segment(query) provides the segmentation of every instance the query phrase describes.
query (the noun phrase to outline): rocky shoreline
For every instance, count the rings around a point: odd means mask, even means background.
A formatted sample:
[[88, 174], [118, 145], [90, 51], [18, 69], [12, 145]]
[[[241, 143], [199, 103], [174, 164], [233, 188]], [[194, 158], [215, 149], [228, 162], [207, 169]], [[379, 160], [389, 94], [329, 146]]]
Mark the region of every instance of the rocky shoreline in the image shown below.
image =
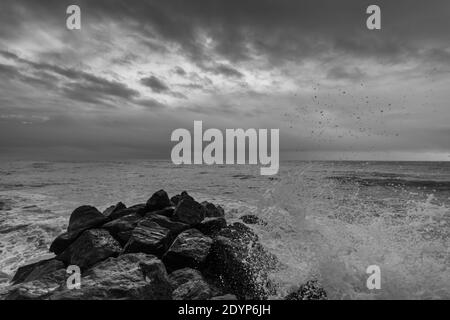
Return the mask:
[[[258, 236], [248, 225], [267, 223], [252, 215], [241, 217], [242, 222], [227, 223], [224, 211], [221, 207], [208, 202], [199, 203], [186, 192], [170, 197], [163, 189], [152, 195], [146, 203], [127, 207], [121, 202], [101, 212], [91, 206], [82, 206], [74, 210], [70, 217], [67, 231], [56, 238], [49, 249], [56, 257], [20, 267], [6, 289], [0, 293], [0, 298], [7, 300], [77, 300], [81, 299], [196, 300], [263, 300], [276, 295], [276, 287], [270, 280], [270, 274], [283, 266], [274, 255], [267, 251], [259, 241]], [[326, 299], [326, 292], [313, 280], [299, 286], [297, 290], [284, 297], [289, 300]], [[81, 269], [80, 289], [67, 288], [67, 280], [70, 275], [65, 268], [76, 265]]]

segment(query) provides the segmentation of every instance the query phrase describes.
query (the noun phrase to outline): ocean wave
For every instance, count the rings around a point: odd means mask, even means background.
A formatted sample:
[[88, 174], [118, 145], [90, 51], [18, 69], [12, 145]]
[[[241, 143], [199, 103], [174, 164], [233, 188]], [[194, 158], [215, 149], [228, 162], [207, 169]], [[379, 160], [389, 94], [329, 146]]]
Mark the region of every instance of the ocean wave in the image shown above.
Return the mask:
[[327, 179], [335, 180], [341, 183], [348, 183], [357, 184], [361, 186], [400, 187], [422, 189], [427, 189], [437, 191], [450, 191], [450, 181], [433, 180], [411, 179], [405, 179], [396, 177], [390, 178], [371, 178], [352, 176], [331, 176]]

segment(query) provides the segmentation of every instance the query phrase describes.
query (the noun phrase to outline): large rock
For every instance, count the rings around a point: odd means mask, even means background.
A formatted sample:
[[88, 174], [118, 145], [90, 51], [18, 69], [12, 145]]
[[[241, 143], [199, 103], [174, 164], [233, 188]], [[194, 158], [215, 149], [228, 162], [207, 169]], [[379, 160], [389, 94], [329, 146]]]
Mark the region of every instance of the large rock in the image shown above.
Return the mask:
[[205, 201], [201, 203], [204, 207], [206, 211], [206, 217], [224, 217], [225, 215], [224, 209], [220, 206], [216, 206], [209, 202]]
[[108, 207], [103, 213], [104, 216], [108, 217], [113, 214], [121, 210], [122, 210], [126, 209], [126, 205], [121, 202], [120, 202], [115, 205]]
[[76, 290], [69, 290], [64, 286], [60, 286], [62, 287], [49, 298], [53, 299], [76, 300], [97, 300], [99, 299], [112, 300], [118, 299], [123, 300], [170, 300], [172, 291], [164, 265], [156, 256], [140, 253], [134, 254], [125, 254], [115, 258], [111, 258], [96, 265], [84, 274], [81, 280], [81, 288]]
[[149, 212], [146, 213], [145, 216], [148, 217], [152, 215], [159, 215], [164, 216], [169, 218], [173, 217], [175, 208], [173, 207], [168, 207], [161, 210], [160, 210]]
[[186, 191], [181, 192], [183, 193], [174, 196], [170, 199], [173, 205], [177, 206], [180, 201], [184, 199], [188, 199], [194, 201], [194, 198], [189, 195]]
[[174, 300], [207, 300], [212, 297], [212, 292], [207, 282], [203, 280], [192, 280], [194, 281], [189, 281], [181, 285], [173, 291], [172, 296]]
[[278, 267], [278, 261], [275, 256], [266, 251], [263, 246], [259, 243], [257, 235], [249, 228], [241, 223], [236, 223], [221, 230], [216, 237], [207, 260], [205, 270], [206, 274], [217, 279], [222, 283], [224, 291], [234, 294], [240, 299], [266, 299], [271, 292], [270, 284], [268, 278], [269, 274]]
[[76, 265], [84, 270], [99, 262], [104, 260], [112, 256], [118, 256], [122, 250], [120, 244], [112, 237], [108, 231], [100, 229], [93, 229], [86, 231], [62, 253], [56, 257], [57, 259], [62, 261], [69, 265]]
[[73, 211], [70, 217], [67, 232], [73, 232], [83, 230], [96, 227], [103, 224], [107, 219], [105, 216], [94, 207], [90, 206], [81, 206]]
[[49, 250], [57, 255], [61, 254], [65, 250], [86, 230], [100, 226], [105, 223], [108, 219], [94, 207], [88, 206], [81, 206], [73, 211], [70, 218], [68, 227], [66, 232], [58, 236], [52, 243]]
[[108, 216], [108, 220], [111, 221], [125, 216], [132, 215], [141, 215], [145, 214], [146, 210], [146, 204], [137, 204], [130, 207], [114, 211]]
[[165, 216], [153, 214], [147, 214], [146, 216], [148, 221], [156, 222], [159, 225], [170, 230], [171, 232], [172, 237], [174, 238], [180, 233], [185, 230], [189, 229], [189, 225], [186, 224], [178, 221], [174, 221]]
[[267, 225], [267, 223], [258, 217], [259, 216], [248, 214], [250, 215], [244, 215], [239, 218], [246, 224], [251, 224], [249, 225], [256, 224], [263, 225]]
[[190, 225], [194, 225], [200, 223], [205, 218], [206, 210], [202, 205], [194, 200], [186, 198], [180, 201], [177, 206], [174, 213], [174, 219], [179, 221]]
[[134, 214], [129, 214], [131, 215], [124, 216], [117, 219], [109, 222], [102, 226], [103, 229], [105, 229], [123, 246], [126, 244], [131, 236], [131, 234], [134, 229], [143, 219], [140, 215]]
[[292, 292], [285, 297], [285, 300], [327, 300], [327, 296], [326, 292], [319, 284], [316, 280], [311, 280], [305, 283], [306, 284], [301, 285], [299, 289], [293, 292]]
[[13, 284], [17, 284], [36, 280], [41, 278], [56, 271], [64, 268], [64, 264], [60, 261], [53, 259], [42, 260], [37, 262], [20, 267], [16, 272], [11, 282]]
[[169, 276], [169, 281], [173, 289], [175, 289], [185, 283], [190, 281], [203, 280], [204, 280], [203, 276], [202, 275], [198, 270], [190, 268], [183, 268], [173, 271]]
[[54, 253], [58, 255], [65, 251], [78, 237], [84, 230], [80, 230], [78, 231], [70, 232], [66, 232], [62, 234], [61, 234], [56, 238], [54, 240], [51, 244], [49, 250], [49, 251]]
[[9, 287], [6, 292], [1, 294], [1, 299], [8, 300], [41, 300], [48, 299], [52, 293], [53, 293], [62, 285], [64, 285], [66, 277], [66, 272], [64, 269], [60, 269], [48, 274], [47, 274], [36, 280], [30, 281]]
[[167, 267], [173, 270], [185, 267], [191, 267], [195, 268], [201, 266], [204, 262], [209, 253], [212, 243], [212, 239], [204, 235], [199, 231], [195, 229], [190, 229], [180, 233], [164, 256], [163, 259]]
[[217, 217], [219, 218], [206, 218], [199, 224], [194, 227], [204, 234], [210, 236], [212, 236], [216, 234], [222, 229], [227, 226], [227, 223], [225, 219], [221, 217]]
[[146, 204], [146, 208], [148, 212], [160, 210], [171, 206], [171, 202], [169, 198], [167, 193], [163, 190], [159, 190], [159, 191], [153, 194], [147, 202]]
[[169, 246], [172, 238], [171, 231], [168, 229], [161, 226], [155, 222], [145, 219], [140, 222], [136, 228], [132, 231], [131, 236], [124, 249], [124, 252], [129, 253], [134, 253], [139, 252], [157, 255], [158, 256], [162, 256]]
[[225, 295], [212, 297], [210, 300], [237, 300], [237, 297], [235, 295], [229, 294], [227, 294]]

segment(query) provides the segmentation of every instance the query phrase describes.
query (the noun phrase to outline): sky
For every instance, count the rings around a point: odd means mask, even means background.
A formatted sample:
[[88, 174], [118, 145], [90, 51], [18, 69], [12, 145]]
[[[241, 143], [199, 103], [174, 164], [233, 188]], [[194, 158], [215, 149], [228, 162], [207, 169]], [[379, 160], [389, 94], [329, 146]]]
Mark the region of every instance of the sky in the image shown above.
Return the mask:
[[[86, 159], [169, 158], [174, 143], [170, 141], [171, 132], [179, 127], [192, 130], [194, 120], [202, 120], [204, 128], [280, 129], [280, 158], [310, 160], [450, 160], [450, 0], [398, 0], [394, 1], [336, 0], [293, 1], [283, 0], [210, 0], [118, 1], [114, 0], [68, 1], [0, 0], [0, 157], [20, 159]], [[81, 7], [81, 30], [67, 30], [66, 25], [66, 9], [71, 3]], [[366, 8], [375, 3], [381, 8], [381, 30], [368, 30]]]

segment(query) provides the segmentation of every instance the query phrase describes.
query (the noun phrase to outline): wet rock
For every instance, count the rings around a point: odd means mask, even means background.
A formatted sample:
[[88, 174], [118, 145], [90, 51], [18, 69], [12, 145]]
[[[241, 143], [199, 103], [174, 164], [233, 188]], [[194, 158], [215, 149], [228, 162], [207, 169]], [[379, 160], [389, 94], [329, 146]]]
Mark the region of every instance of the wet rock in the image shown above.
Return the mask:
[[134, 253], [139, 252], [157, 255], [161, 257], [170, 245], [171, 239], [171, 234], [170, 230], [161, 226], [155, 222], [145, 219], [140, 222], [136, 228], [132, 231], [131, 236], [124, 249], [124, 252], [129, 253]]
[[58, 289], [61, 285], [65, 283], [66, 276], [66, 272], [63, 268], [53, 272], [45, 275], [39, 279], [23, 283], [9, 287], [5, 293], [3, 293], [1, 298], [7, 300], [39, 300], [48, 299], [50, 295]]
[[255, 215], [244, 215], [239, 218], [245, 223], [248, 224], [252, 224], [267, 225], [267, 223]]
[[231, 294], [228, 294], [220, 296], [213, 297], [209, 300], [237, 300], [237, 297], [235, 295]]
[[205, 264], [205, 272], [210, 276], [220, 280], [223, 286], [223, 291], [233, 293], [240, 299], [266, 299], [272, 292], [268, 277], [270, 273], [276, 269], [279, 265], [278, 261], [275, 256], [269, 253], [258, 241], [257, 235], [249, 228], [241, 223], [236, 223], [223, 229], [219, 232], [211, 248], [211, 252]]
[[112, 212], [108, 217], [108, 220], [111, 221], [127, 215], [141, 215], [145, 214], [146, 210], [146, 205], [144, 204], [138, 204], [130, 207]]
[[125, 254], [115, 258], [110, 258], [96, 265], [85, 273], [81, 280], [82, 285], [80, 289], [74, 290], [68, 290], [65, 286], [61, 286], [49, 299], [78, 300], [96, 300], [100, 299], [107, 300], [170, 300], [172, 291], [164, 265], [156, 256], [140, 253], [133, 254]]
[[109, 222], [101, 227], [106, 230], [123, 246], [127, 243], [131, 235], [133, 229], [137, 226], [139, 222], [143, 220], [143, 218], [136, 214], [131, 214]]
[[173, 300], [207, 300], [212, 296], [211, 290], [208, 284], [203, 280], [195, 280], [184, 283], [174, 290], [172, 294]]
[[224, 209], [220, 206], [216, 206], [213, 204], [206, 201], [202, 202], [202, 204], [204, 207], [206, 211], [205, 217], [224, 217], [225, 215]]
[[173, 204], [173, 205], [177, 206], [180, 201], [184, 199], [188, 199], [194, 201], [194, 198], [189, 195], [186, 191], [181, 192], [183, 193], [174, 196], [170, 199]]
[[108, 217], [112, 214], [113, 214], [118, 211], [126, 209], [126, 205], [121, 202], [120, 202], [115, 205], [108, 207], [103, 213], [104, 216]]
[[159, 191], [153, 194], [147, 202], [146, 204], [146, 208], [148, 212], [160, 210], [171, 206], [171, 203], [167, 193], [163, 190], [159, 190]]
[[222, 229], [218, 235], [223, 236], [231, 239], [238, 242], [239, 243], [246, 244], [251, 243], [249, 242], [255, 243], [259, 240], [258, 236], [254, 233], [252, 229], [244, 224], [239, 222], [235, 222], [227, 227]]
[[180, 233], [188, 229], [189, 229], [189, 225], [182, 223], [183, 222], [174, 221], [165, 216], [158, 215], [154, 214], [149, 214], [151, 215], [146, 215], [147, 219], [147, 221], [151, 221], [155, 222], [162, 227], [169, 229], [171, 232], [171, 236], [174, 238]]
[[62, 253], [56, 257], [57, 259], [71, 265], [76, 265], [84, 270], [95, 264], [112, 256], [118, 256], [122, 250], [119, 243], [110, 235], [108, 231], [100, 229], [93, 229], [86, 231]]
[[169, 281], [173, 289], [174, 289], [189, 281], [204, 280], [203, 276], [202, 275], [198, 270], [190, 268], [183, 268], [173, 271], [169, 276]]
[[301, 285], [299, 289], [293, 292], [292, 292], [285, 297], [285, 300], [327, 300], [327, 296], [326, 292], [319, 284], [316, 280], [311, 280], [306, 283], [302, 285]]
[[144, 215], [147, 217], [154, 215], [158, 215], [163, 216], [170, 218], [173, 216], [175, 208], [171, 207], [167, 207], [167, 208], [160, 210], [149, 212]]
[[206, 210], [202, 205], [194, 200], [186, 198], [180, 201], [177, 206], [174, 213], [174, 220], [176, 220], [190, 225], [194, 225], [199, 223], [205, 218], [205, 214]]
[[202, 265], [209, 253], [212, 242], [212, 239], [204, 235], [199, 231], [195, 229], [190, 229], [180, 233], [164, 256], [163, 260], [167, 267], [172, 270], [185, 267], [198, 267]]
[[55, 259], [47, 259], [23, 266], [18, 268], [11, 282], [13, 284], [17, 284], [31, 281], [39, 279], [60, 269], [64, 269], [64, 265], [62, 262]]
[[70, 217], [69, 221], [69, 225], [67, 230], [69, 233], [72, 232], [83, 230], [96, 227], [103, 224], [108, 219], [94, 207], [90, 206], [81, 206], [73, 211]]
[[227, 226], [227, 223], [225, 219], [221, 217], [217, 218], [205, 218], [200, 224], [196, 225], [196, 228], [204, 234], [209, 236], [214, 235], [220, 231], [223, 228]]
[[65, 250], [86, 230], [98, 227], [105, 223], [109, 218], [105, 216], [101, 213], [94, 207], [88, 206], [81, 206], [73, 211], [70, 218], [68, 227], [67, 232], [59, 235], [52, 243], [49, 250], [57, 255], [61, 254]]
[[49, 251], [54, 253], [57, 255], [61, 254], [65, 250], [74, 242], [83, 231], [84, 230], [79, 230], [81, 231], [70, 232], [66, 232], [62, 234], [61, 234], [56, 238], [54, 240], [51, 244], [49, 250]]

